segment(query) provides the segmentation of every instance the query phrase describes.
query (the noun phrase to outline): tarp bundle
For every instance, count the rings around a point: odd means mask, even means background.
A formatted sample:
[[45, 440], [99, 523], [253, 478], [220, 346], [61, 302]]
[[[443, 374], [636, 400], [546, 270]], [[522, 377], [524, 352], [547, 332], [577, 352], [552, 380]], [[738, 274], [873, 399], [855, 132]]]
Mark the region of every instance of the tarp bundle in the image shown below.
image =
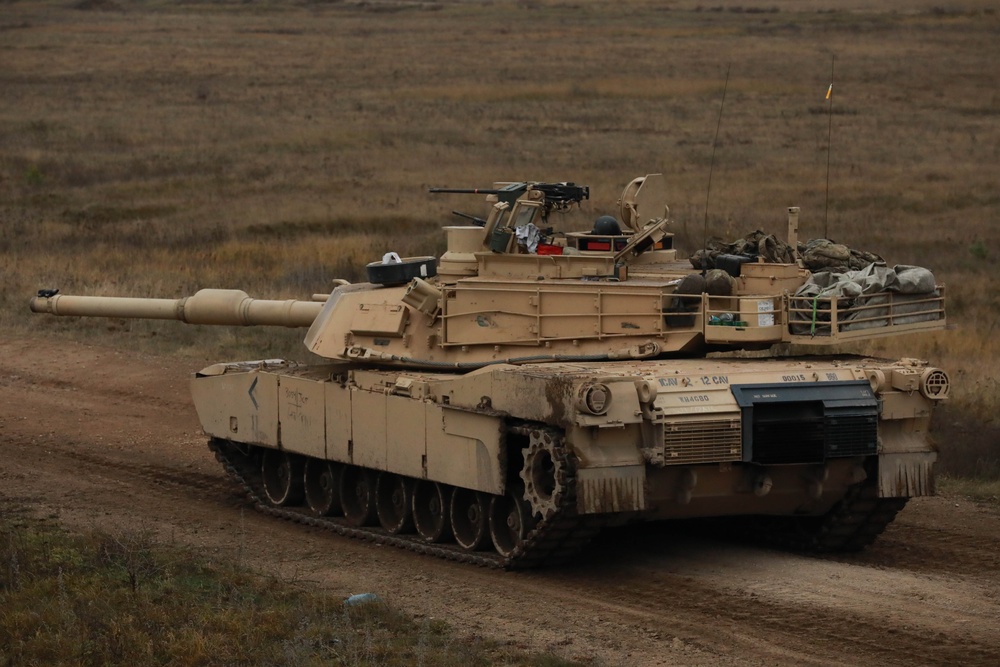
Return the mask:
[[825, 271], [813, 274], [792, 296], [790, 317], [791, 333], [798, 335], [831, 335], [830, 309], [835, 301], [838, 313], [838, 331], [850, 331], [940, 319], [941, 315], [936, 304], [928, 302], [928, 298], [939, 296], [933, 274], [926, 268], [904, 265], [898, 265], [891, 269], [883, 265], [873, 263], [860, 270], [843, 272]]

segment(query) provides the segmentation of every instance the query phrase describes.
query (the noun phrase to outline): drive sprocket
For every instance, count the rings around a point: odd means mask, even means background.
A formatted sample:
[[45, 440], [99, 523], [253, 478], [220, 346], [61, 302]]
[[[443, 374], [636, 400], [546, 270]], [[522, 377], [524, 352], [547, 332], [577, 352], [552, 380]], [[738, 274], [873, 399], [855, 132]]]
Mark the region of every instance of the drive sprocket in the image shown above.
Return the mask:
[[567, 489], [567, 474], [568, 470], [567, 455], [559, 435], [547, 429], [534, 429], [530, 432], [528, 446], [522, 449], [524, 464], [519, 474], [524, 484], [524, 498], [529, 504], [533, 515], [546, 519], [553, 515], [560, 507]]

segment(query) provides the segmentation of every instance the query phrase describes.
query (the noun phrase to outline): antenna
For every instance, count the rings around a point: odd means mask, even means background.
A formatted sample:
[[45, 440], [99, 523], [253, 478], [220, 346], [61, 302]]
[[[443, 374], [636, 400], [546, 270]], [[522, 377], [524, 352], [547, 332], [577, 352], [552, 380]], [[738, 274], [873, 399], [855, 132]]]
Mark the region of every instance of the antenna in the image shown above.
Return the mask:
[[831, 57], [831, 70], [830, 85], [826, 97], [829, 103], [828, 108], [829, 127], [828, 132], [828, 142], [825, 203], [824, 214], [824, 238], [829, 238], [828, 229], [829, 188], [830, 178], [830, 169], [832, 149], [832, 113], [835, 53]]
[[[727, 64], [727, 71], [723, 94], [718, 117], [717, 126], [713, 142], [709, 176], [706, 197], [706, 201], [703, 230], [703, 261], [707, 261], [707, 241], [708, 211], [714, 162], [717, 144], [726, 95], [728, 88], [728, 83], [730, 75], [731, 63]], [[703, 272], [707, 269], [703, 268]]]

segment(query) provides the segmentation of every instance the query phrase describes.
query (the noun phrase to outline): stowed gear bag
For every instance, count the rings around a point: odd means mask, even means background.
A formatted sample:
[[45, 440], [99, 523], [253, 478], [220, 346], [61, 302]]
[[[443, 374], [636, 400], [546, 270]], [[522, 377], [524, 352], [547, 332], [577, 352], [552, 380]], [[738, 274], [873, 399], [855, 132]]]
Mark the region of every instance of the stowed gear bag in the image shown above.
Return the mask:
[[717, 268], [717, 261], [720, 255], [726, 255], [739, 257], [746, 261], [756, 262], [760, 258], [769, 263], [791, 263], [795, 261], [791, 246], [778, 239], [773, 235], [757, 230], [738, 240], [727, 244], [718, 239], [711, 239], [707, 242], [706, 247], [694, 253], [689, 260], [694, 268], [702, 270]]
[[861, 270], [874, 263], [884, 263], [883, 259], [876, 254], [860, 250], [852, 249], [845, 245], [836, 243], [827, 239], [813, 239], [804, 244], [798, 244], [798, 251], [803, 263], [810, 271], [817, 272], [829, 270], [840, 271]]
[[[796, 259], [791, 246], [772, 235], [757, 230], [738, 240], [727, 244], [718, 239], [710, 239], [704, 248], [695, 252], [689, 260], [694, 268], [703, 270], [715, 268], [729, 268], [733, 260], [740, 262], [756, 262], [761, 259], [767, 263], [794, 263]], [[827, 239], [813, 239], [804, 244], [798, 243], [797, 251], [805, 267], [814, 272], [861, 270], [873, 263], [884, 263], [883, 259], [877, 254], [851, 248]]]

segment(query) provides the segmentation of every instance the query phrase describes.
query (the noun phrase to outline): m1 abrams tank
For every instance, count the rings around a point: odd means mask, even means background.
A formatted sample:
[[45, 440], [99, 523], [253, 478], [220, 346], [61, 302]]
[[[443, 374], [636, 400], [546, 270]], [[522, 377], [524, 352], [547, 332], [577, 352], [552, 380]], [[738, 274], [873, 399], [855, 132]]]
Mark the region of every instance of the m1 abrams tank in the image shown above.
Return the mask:
[[367, 266], [369, 283], [345, 284], [309, 301], [255, 301], [239, 290], [205, 290], [179, 300], [70, 296], [44, 289], [32, 301], [31, 310], [58, 315], [174, 319], [196, 324], [306, 326], [305, 347], [328, 362], [312, 365], [276, 360], [214, 364], [194, 374], [191, 393], [211, 450], [261, 510], [389, 545], [482, 565], [519, 569], [565, 561], [604, 526], [679, 518], [726, 517], [762, 538], [804, 550], [857, 550], [871, 543], [911, 497], [933, 493], [935, 450], [927, 434], [931, 411], [948, 393], [948, 375], [915, 359], [889, 361], [847, 356], [776, 358], [707, 357], [705, 353], [792, 345], [820, 350], [842, 342], [945, 327], [944, 291], [925, 270], [916, 281], [901, 279], [913, 267], [868, 266], [838, 291], [845, 273], [811, 273], [796, 254], [798, 209], [789, 209], [789, 245], [776, 255], [772, 236], [745, 254], [714, 257], [718, 269], [704, 275], [676, 258], [659, 174], [635, 179], [622, 194], [618, 218], [603, 217], [591, 232], [552, 233], [544, 227], [550, 212], [588, 198], [589, 189], [571, 184], [503, 183], [486, 192], [489, 214], [474, 225], [445, 227], [449, 248], [441, 258], [387, 256]]

